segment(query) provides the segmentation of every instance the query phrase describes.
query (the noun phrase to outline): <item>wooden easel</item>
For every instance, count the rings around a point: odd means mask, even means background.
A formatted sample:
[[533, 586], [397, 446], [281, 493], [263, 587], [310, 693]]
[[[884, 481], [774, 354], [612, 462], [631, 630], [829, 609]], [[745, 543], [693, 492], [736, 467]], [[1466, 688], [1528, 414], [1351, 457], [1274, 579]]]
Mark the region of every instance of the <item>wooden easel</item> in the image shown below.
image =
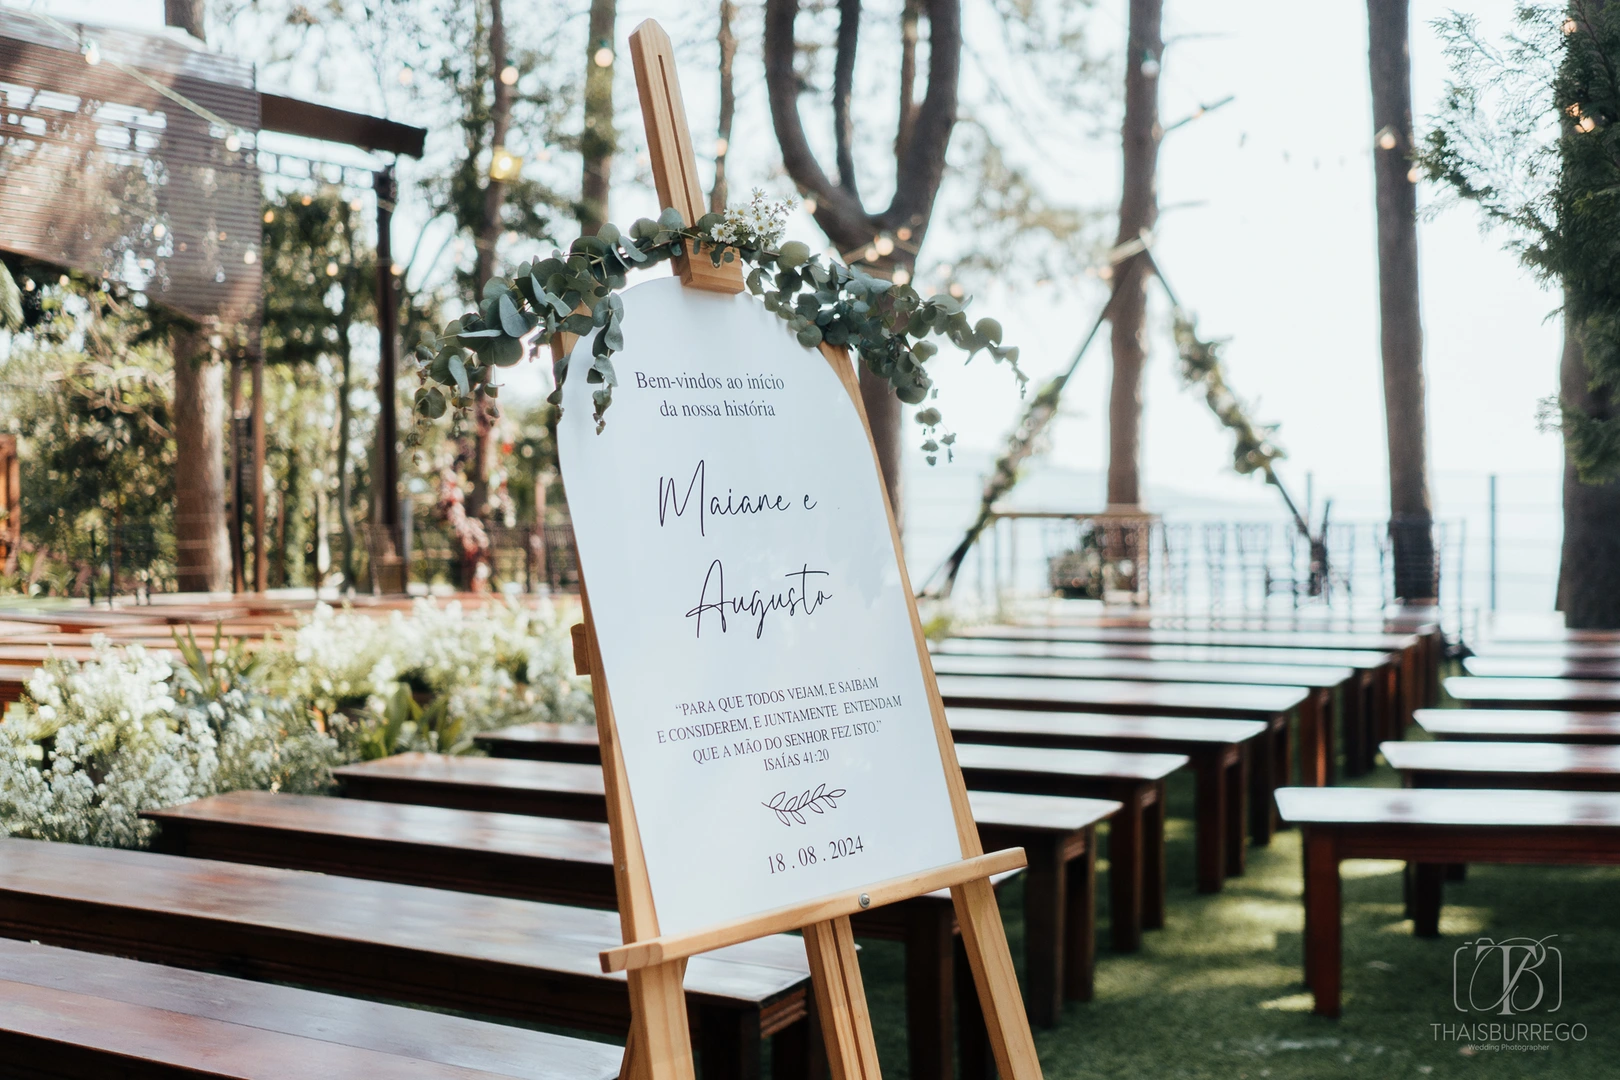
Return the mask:
[[[624, 945], [602, 953], [603, 971], [626, 971], [633, 1012], [622, 1076], [636, 1080], [693, 1080], [695, 1073], [682, 981], [688, 956], [791, 929], [802, 930], [833, 1080], [880, 1080], [877, 1055], [849, 918], [855, 912], [950, 887], [995, 1060], [1003, 1080], [1040, 1080], [1040, 1069], [989, 876], [1025, 865], [1022, 849], [984, 854], [932, 672], [891, 506], [888, 519], [960, 843], [962, 861], [687, 934], [661, 937], [607, 681], [583, 580], [584, 629], [579, 667], [590, 672], [596, 710]], [[706, 212], [669, 37], [656, 22], [648, 20], [629, 37], [659, 200], [693, 222]], [[695, 252], [676, 261], [677, 274], [687, 287], [732, 294], [745, 289], [740, 267], [734, 262], [715, 267], [707, 257]], [[854, 367], [845, 348], [821, 347], [845, 388], [871, 440]], [[567, 350], [573, 343], [559, 338], [557, 348]]]

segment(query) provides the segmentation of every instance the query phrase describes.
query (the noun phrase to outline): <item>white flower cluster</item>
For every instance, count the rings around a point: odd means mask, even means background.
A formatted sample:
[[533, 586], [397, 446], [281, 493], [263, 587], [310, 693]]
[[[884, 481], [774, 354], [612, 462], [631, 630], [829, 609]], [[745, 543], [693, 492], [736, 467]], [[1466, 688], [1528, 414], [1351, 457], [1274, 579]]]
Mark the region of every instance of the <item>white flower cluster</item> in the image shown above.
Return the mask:
[[177, 687], [172, 665], [137, 646], [115, 649], [98, 638], [95, 657], [84, 663], [53, 659], [29, 682], [27, 698], [9, 711], [0, 727], [0, 833], [52, 840], [124, 847], [143, 846], [155, 828], [137, 817], [141, 810], [171, 805], [235, 787], [293, 787], [308, 791], [326, 785], [332, 745], [292, 715], [274, 715], [256, 697], [235, 689], [209, 700]]
[[[588, 722], [594, 716], [587, 682], [571, 675], [571, 649], [567, 631], [549, 604], [536, 609], [512, 602], [466, 612], [456, 601], [442, 607], [422, 598], [408, 615], [394, 611], [387, 620], [321, 605], [291, 633], [260, 654], [276, 691], [312, 710], [336, 730], [351, 721], [363, 727], [381, 722], [395, 689], [402, 684], [419, 695], [446, 701], [445, 724], [465, 739], [480, 731], [529, 721]], [[426, 730], [414, 733], [400, 749], [450, 750]]]
[[798, 204], [797, 196], [779, 200], [770, 199], [762, 189], [754, 188], [748, 203], [729, 207], [725, 210], [722, 221], [713, 228], [712, 236], [719, 243], [741, 246], [770, 248], [779, 243], [785, 232], [788, 217]]

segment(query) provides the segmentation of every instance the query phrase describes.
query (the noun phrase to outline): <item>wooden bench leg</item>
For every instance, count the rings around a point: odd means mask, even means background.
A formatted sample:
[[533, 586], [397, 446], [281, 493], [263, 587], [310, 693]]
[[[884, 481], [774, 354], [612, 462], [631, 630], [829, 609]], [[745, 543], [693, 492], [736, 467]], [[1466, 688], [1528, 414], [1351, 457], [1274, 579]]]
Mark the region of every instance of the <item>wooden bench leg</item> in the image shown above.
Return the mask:
[[1451, 863], [1446, 865], [1445, 880], [1449, 882], [1465, 882], [1467, 878], [1467, 863]]
[[1160, 929], [1165, 925], [1167, 881], [1165, 841], [1166, 799], [1165, 782], [1159, 781], [1155, 788], [1156, 796], [1152, 804], [1144, 809], [1142, 838], [1143, 872], [1143, 909], [1142, 924], [1145, 929]]
[[758, 1012], [710, 1008], [702, 1009], [699, 1018], [699, 1048], [705, 1080], [759, 1080], [761, 1073], [761, 1056], [760, 1020]]
[[825, 1080], [825, 1054], [816, 1044], [819, 1034], [813, 1000], [809, 1005], [806, 1018], [779, 1031], [771, 1038], [771, 1080]]
[[996, 1072], [986, 1024], [969, 966], [964, 946], [958, 938], [954, 947], [956, 951], [955, 964], [956, 999], [958, 1003], [957, 1025], [957, 1047], [960, 1080], [994, 1080]]
[[1119, 952], [1132, 952], [1140, 948], [1143, 916], [1143, 885], [1144, 861], [1142, 808], [1139, 798], [1130, 798], [1110, 820], [1109, 847], [1110, 922], [1113, 948]]
[[1241, 876], [1246, 870], [1246, 860], [1250, 758], [1250, 743], [1238, 746], [1235, 760], [1228, 765], [1225, 792], [1228, 803], [1225, 821], [1227, 831], [1226, 844], [1227, 876]]
[[953, 1036], [953, 940], [952, 911], [948, 904], [924, 899], [909, 904], [905, 943], [907, 1029], [910, 1075], [920, 1080], [951, 1080]]
[[1064, 869], [1068, 879], [1066, 891], [1068, 909], [1065, 920], [1064, 957], [1062, 967], [1064, 982], [1064, 996], [1067, 1000], [1088, 1001], [1093, 998], [1096, 954], [1096, 836], [1094, 826], [1085, 829], [1085, 850], [1082, 856], [1070, 860]]
[[[1292, 735], [1293, 717], [1284, 717], [1282, 723], [1277, 725], [1274, 746], [1276, 756], [1271, 777], [1272, 790], [1288, 785], [1291, 779], [1293, 754]], [[1267, 842], [1281, 826], [1280, 814], [1273, 798], [1268, 797], [1266, 818], [1268, 827]], [[1302, 727], [1306, 725], [1303, 712], [1295, 713]]]
[[1336, 838], [1332, 833], [1306, 828], [1304, 839], [1305, 933], [1304, 952], [1307, 984], [1314, 996], [1316, 1014], [1337, 1018], [1340, 1014], [1342, 948], [1341, 889]]
[[1061, 1016], [1063, 995], [1063, 975], [1062, 968], [1065, 932], [1067, 877], [1057, 836], [1043, 836], [1025, 841], [1028, 864], [1024, 876], [1025, 900], [1025, 998], [1031, 1022], [1044, 1027], [1054, 1026]]
[[1227, 822], [1228, 800], [1226, 791], [1227, 769], [1219, 752], [1205, 751], [1195, 758], [1195, 837], [1198, 891], [1205, 893], [1220, 892], [1224, 880], [1227, 860]]
[[1250, 801], [1249, 806], [1251, 842], [1258, 846], [1268, 846], [1273, 833], [1273, 793], [1278, 784], [1275, 778], [1277, 757], [1275, 732], [1270, 732], [1257, 739], [1250, 765]]
[[1413, 865], [1412, 882], [1412, 912], [1414, 936], [1431, 938], [1439, 936], [1439, 918], [1442, 905], [1444, 877], [1447, 864], [1435, 863], [1417, 863]]
[[[1298, 709], [1300, 769], [1299, 783], [1303, 786], [1326, 786], [1328, 782], [1328, 753], [1331, 746], [1332, 690], [1318, 688], [1313, 690]], [[1282, 777], [1287, 778], [1289, 773], [1285, 770]]]

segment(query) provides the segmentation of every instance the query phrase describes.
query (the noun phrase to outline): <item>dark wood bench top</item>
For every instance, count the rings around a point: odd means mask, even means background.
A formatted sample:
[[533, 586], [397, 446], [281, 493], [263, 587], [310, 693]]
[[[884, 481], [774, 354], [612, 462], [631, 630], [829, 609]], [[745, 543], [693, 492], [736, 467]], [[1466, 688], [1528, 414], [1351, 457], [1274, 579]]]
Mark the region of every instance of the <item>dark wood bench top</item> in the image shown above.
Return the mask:
[[1535, 740], [1565, 742], [1620, 742], [1620, 713], [1498, 709], [1426, 709], [1415, 712], [1416, 722], [1438, 739]]
[[243, 1080], [497, 1080], [611, 1080], [618, 1075], [622, 1052], [618, 1047], [460, 1017], [23, 942], [0, 940], [0, 1050], [10, 1068], [28, 1068], [28, 1076], [75, 1077], [96, 1080], [117, 1076], [226, 1076]]
[[1387, 651], [1332, 649], [1317, 650], [1191, 645], [1152, 645], [1003, 639], [976, 637], [953, 637], [930, 646], [935, 655], [1026, 656], [1075, 659], [1257, 664], [1291, 666], [1341, 666], [1364, 670], [1375, 670], [1396, 662], [1397, 656]]
[[[1610, 831], [1620, 840], [1620, 793], [1547, 791], [1341, 788], [1282, 788], [1275, 795], [1284, 820], [1299, 825], [1407, 827], [1440, 827], [1532, 830], [1553, 828]], [[1560, 861], [1548, 850], [1548, 862]]]
[[1402, 773], [1471, 774], [1545, 774], [1554, 788], [1559, 777], [1597, 776], [1620, 777], [1620, 746], [1560, 743], [1510, 742], [1385, 742], [1379, 747], [1391, 767]]
[[1620, 659], [1620, 642], [1592, 641], [1543, 641], [1539, 642], [1486, 642], [1471, 645], [1476, 655], [1493, 657], [1544, 658], [1579, 660], [1607, 660]]
[[1131, 753], [1103, 751], [1051, 749], [977, 744], [961, 744], [956, 747], [959, 763], [966, 772], [1014, 772], [1032, 774], [1066, 775], [1147, 782], [1158, 781], [1189, 764], [1189, 758], [1179, 754]]
[[1120, 804], [1113, 800], [997, 792], [969, 791], [968, 795], [975, 822], [982, 827], [1036, 831], [1063, 834], [1090, 827], [1107, 819], [1120, 809]]
[[600, 822], [606, 821], [606, 802], [600, 765], [578, 763], [465, 757], [420, 753], [409, 753], [334, 769], [333, 774], [350, 796], [393, 802], [413, 802], [475, 810], [490, 810]]
[[1290, 686], [1333, 690], [1355, 678], [1355, 671], [1349, 667], [1287, 666], [1240, 663], [1213, 663], [1169, 661], [1101, 660], [1007, 656], [995, 657], [937, 654], [931, 659], [937, 675], [1000, 676], [1130, 680], [1147, 682], [1202, 683]]
[[1581, 659], [1549, 657], [1472, 656], [1463, 661], [1464, 670], [1471, 676], [1499, 678], [1545, 678], [1567, 680], [1620, 680], [1620, 659]]
[[1078, 748], [1113, 746], [1145, 752], [1195, 753], [1201, 750], [1237, 745], [1266, 734], [1267, 724], [1256, 721], [1227, 720], [1019, 710], [952, 708], [947, 711], [947, 721], [960, 742], [996, 741], [1007, 738], [1012, 745], [1044, 744], [1059, 747], [1070, 744]]
[[1257, 646], [1298, 649], [1346, 649], [1388, 651], [1412, 649], [1420, 643], [1417, 635], [1368, 632], [1335, 632], [1280, 630], [1181, 630], [1123, 627], [1096, 628], [1055, 626], [1051, 627], [1023, 625], [1015, 626], [998, 625], [965, 629], [958, 636], [998, 638], [1018, 640], [1082, 641], [1129, 644], [1209, 645], [1216, 646]]
[[541, 721], [485, 732], [475, 736], [475, 744], [498, 757], [592, 764], [600, 764], [600, 747], [597, 727], [593, 724], [561, 724]]
[[[621, 1033], [629, 1007], [621, 979], [600, 971], [599, 952], [622, 941], [616, 913], [258, 866], [12, 838], [0, 840], [0, 934], [190, 967], [225, 968], [255, 977], [289, 981], [477, 1012]], [[686, 974], [687, 997], [697, 1005], [752, 1012], [776, 1001], [803, 998], [808, 970], [801, 942], [778, 936], [692, 958]]]
[[1536, 678], [1485, 678], [1470, 676], [1454, 676], [1444, 680], [1445, 691], [1455, 700], [1469, 706], [1487, 707], [1540, 706], [1578, 710], [1620, 710], [1620, 683], [1595, 680], [1571, 680]]
[[1086, 680], [944, 675], [937, 679], [945, 704], [986, 708], [1069, 708], [1087, 711], [1269, 720], [1287, 713], [1303, 704], [1311, 693], [1307, 688], [1199, 683], [1148, 683], [1112, 680]]

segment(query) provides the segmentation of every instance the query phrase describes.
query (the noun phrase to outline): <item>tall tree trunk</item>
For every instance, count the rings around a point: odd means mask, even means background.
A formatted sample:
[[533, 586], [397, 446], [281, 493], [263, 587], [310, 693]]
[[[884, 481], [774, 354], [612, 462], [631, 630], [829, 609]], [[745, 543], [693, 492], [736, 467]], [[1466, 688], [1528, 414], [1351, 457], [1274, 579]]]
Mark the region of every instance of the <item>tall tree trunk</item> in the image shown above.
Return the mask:
[[736, 103], [734, 80], [734, 65], [737, 43], [733, 25], [737, 15], [737, 5], [734, 0], [720, 0], [717, 40], [719, 52], [719, 114], [718, 118], [714, 181], [710, 195], [710, 211], [717, 213], [723, 212], [727, 204], [728, 194], [726, 167]]
[[[855, 56], [861, 11], [859, 0], [840, 0], [833, 101], [836, 180], [823, 169], [805, 134], [797, 99], [805, 88], [794, 67], [797, 50], [794, 27], [801, 0], [765, 0], [765, 73], [773, 125], [786, 170], [800, 190], [815, 202], [814, 219], [850, 262], [861, 260], [866, 270], [885, 276], [914, 272], [917, 254], [925, 238], [944, 171], [945, 157], [955, 122], [961, 51], [961, 0], [918, 0], [904, 4], [901, 14], [902, 97], [896, 136], [895, 194], [885, 210], [870, 212], [860, 198], [854, 173], [853, 129]], [[871, 377], [863, 368], [859, 379], [889, 497], [898, 521], [904, 521], [901, 478], [903, 410], [887, 381]], [[919, 14], [929, 23], [927, 89], [920, 104], [913, 99]], [[870, 245], [881, 236], [894, 245], [888, 255], [878, 255]]]
[[614, 50], [616, 0], [591, 0], [586, 55], [586, 72], [584, 98], [584, 122], [581, 140], [583, 167], [582, 184], [578, 215], [582, 235], [594, 235], [607, 220], [613, 154], [616, 148], [613, 108], [614, 64], [598, 64], [598, 53], [605, 48], [611, 57]]
[[[1620, 629], [1620, 481], [1590, 486], [1581, 482], [1566, 450], [1563, 489], [1564, 526], [1557, 600], [1568, 627], [1583, 629]], [[1566, 316], [1564, 345], [1560, 370], [1561, 398], [1566, 404], [1602, 420], [1616, 415], [1616, 406], [1607, 395], [1590, 387], [1591, 372], [1585, 361], [1577, 326]]]
[[[1130, 0], [1125, 85], [1125, 110], [1122, 128], [1123, 182], [1116, 244], [1131, 243], [1153, 227], [1157, 219], [1156, 167], [1161, 131], [1158, 113], [1158, 83], [1162, 53], [1162, 0]], [[1141, 503], [1140, 462], [1143, 370], [1146, 356], [1144, 329], [1149, 268], [1146, 259], [1132, 257], [1113, 268], [1116, 274], [1124, 275], [1117, 293], [1111, 323], [1112, 369], [1109, 408], [1109, 453], [1106, 502], [1111, 507], [1138, 507]]]
[[[224, 465], [224, 432], [226, 421], [222, 366], [213, 359], [204, 333], [200, 331], [175, 331], [170, 337], [175, 366], [174, 411], [175, 453], [175, 527], [178, 588], [183, 591], [225, 591], [231, 587], [231, 552], [227, 522]], [[203, 0], [165, 0], [165, 24], [183, 29], [200, 41], [205, 40]]]
[[1380, 296], [1382, 370], [1384, 384], [1390, 492], [1390, 534], [1393, 547], [1395, 597], [1418, 603], [1433, 601], [1439, 593], [1427, 468], [1425, 388], [1419, 294], [1415, 184], [1409, 176], [1413, 146], [1410, 75], [1408, 0], [1368, 0], [1370, 77], [1375, 135], [1374, 156]]
[[[487, 399], [480, 385], [475, 406], [475, 437], [471, 480], [465, 510], [470, 517], [483, 518], [488, 514], [490, 499], [490, 481], [495, 471], [497, 443], [494, 434], [497, 411], [493, 400]], [[493, 96], [491, 115], [491, 149], [503, 148], [509, 131], [512, 89], [500, 76], [507, 65], [507, 46], [504, 27], [503, 0], [490, 0], [489, 42], [490, 68]], [[475, 279], [477, 298], [481, 300], [483, 289], [495, 272], [497, 243], [501, 234], [501, 214], [508, 185], [490, 177], [486, 184], [483, 214], [476, 237]], [[484, 579], [478, 575], [478, 568], [489, 558], [486, 551], [480, 560], [470, 560], [462, 567], [463, 589], [477, 588]]]
[[338, 477], [338, 513], [341, 532], [341, 567], [345, 590], [355, 589], [353, 494], [349, 453], [349, 446], [352, 421], [352, 349], [349, 339], [349, 323], [343, 319], [337, 326], [339, 337], [338, 348], [341, 366], [339, 391], [336, 466]]

